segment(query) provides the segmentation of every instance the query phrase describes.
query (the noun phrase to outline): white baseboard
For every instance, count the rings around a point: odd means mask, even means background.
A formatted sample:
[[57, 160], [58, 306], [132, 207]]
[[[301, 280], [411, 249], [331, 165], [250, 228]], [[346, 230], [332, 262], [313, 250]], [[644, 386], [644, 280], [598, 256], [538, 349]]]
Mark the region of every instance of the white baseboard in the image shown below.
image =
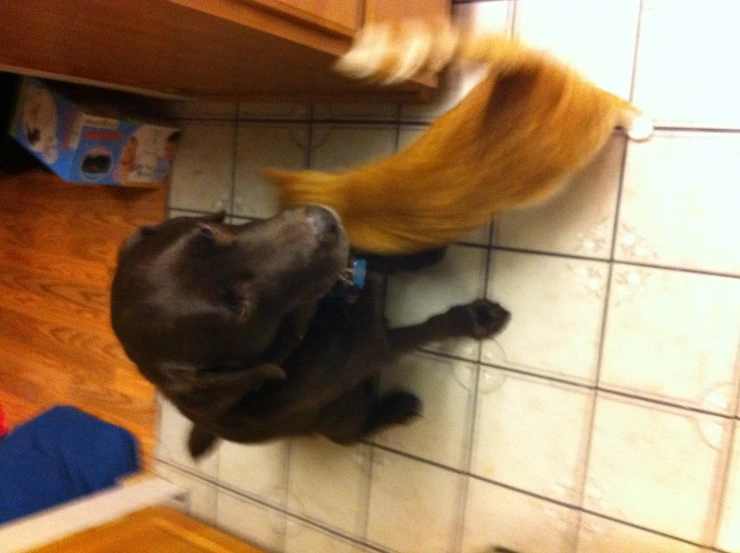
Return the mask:
[[0, 526], [0, 552], [5, 553], [21, 553], [61, 539], [66, 536], [103, 524], [148, 507], [166, 503], [188, 491], [163, 479], [152, 476], [127, 483], [41, 512]]

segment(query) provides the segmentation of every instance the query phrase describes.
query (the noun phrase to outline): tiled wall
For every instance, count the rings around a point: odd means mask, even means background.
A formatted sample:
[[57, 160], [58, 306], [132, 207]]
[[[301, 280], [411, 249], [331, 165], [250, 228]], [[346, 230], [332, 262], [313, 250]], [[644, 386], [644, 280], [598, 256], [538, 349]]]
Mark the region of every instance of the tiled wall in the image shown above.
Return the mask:
[[[425, 416], [413, 425], [384, 432], [374, 444], [344, 448], [319, 440], [303, 439], [258, 446], [223, 444], [216, 453], [195, 466], [184, 451], [186, 424], [170, 406], [164, 404], [158, 455], [161, 472], [192, 488], [190, 510], [271, 551], [318, 553], [373, 551], [413, 553], [483, 553], [495, 544], [530, 553], [694, 553], [704, 550], [740, 552], [740, 423], [738, 416], [740, 297], [740, 82], [734, 58], [740, 50], [740, 7], [732, 0], [494, 0], [457, 4], [455, 15], [491, 29], [504, 29], [564, 57], [603, 87], [632, 99], [655, 117], [659, 128], [651, 143], [629, 143], [617, 132], [594, 164], [572, 179], [567, 191], [543, 206], [500, 216], [494, 226], [469, 235], [436, 268], [391, 279], [387, 313], [394, 323], [411, 323], [459, 302], [488, 295], [513, 311], [511, 326], [495, 340], [436, 343], [383, 374], [381, 386], [408, 386], [425, 400]], [[413, 140], [429, 120], [449, 107], [475, 82], [475, 73], [456, 74], [433, 107], [366, 106], [200, 105], [185, 110], [184, 144], [174, 174], [170, 205], [175, 214], [227, 209], [233, 217], [263, 217], [275, 212], [275, 195], [254, 170], [260, 166], [334, 168], [389, 154]]]

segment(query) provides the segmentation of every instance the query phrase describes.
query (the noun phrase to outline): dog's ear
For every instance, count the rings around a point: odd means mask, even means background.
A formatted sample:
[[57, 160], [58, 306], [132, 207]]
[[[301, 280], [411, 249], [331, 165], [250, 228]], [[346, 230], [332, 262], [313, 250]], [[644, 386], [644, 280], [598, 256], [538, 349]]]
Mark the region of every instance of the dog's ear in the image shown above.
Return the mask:
[[217, 390], [225, 390], [237, 388], [242, 391], [259, 388], [265, 380], [286, 379], [286, 374], [280, 366], [270, 363], [264, 363], [249, 367], [222, 368], [207, 370], [199, 370], [192, 367], [174, 363], [165, 362], [159, 365], [157, 372], [166, 380], [171, 390], [181, 393], [191, 391], [195, 392]]
[[251, 367], [213, 370], [197, 370], [191, 367], [170, 363], [162, 363], [156, 370], [157, 380], [166, 395], [189, 409], [193, 409], [205, 414], [212, 418], [216, 418], [226, 413], [247, 395], [260, 389], [266, 380], [284, 380], [287, 376], [280, 366], [270, 363], [259, 364]]
[[157, 225], [146, 225], [139, 227], [139, 233], [143, 236], [147, 236], [155, 234], [159, 231], [166, 222], [166, 221]]
[[[200, 216], [194, 219], [200, 223], [218, 223], [223, 222], [227, 214], [225, 210], [221, 210], [221, 211]], [[139, 231], [142, 236], [145, 236], [155, 234], [168, 225], [171, 224], [172, 218], [155, 225], [147, 225], [139, 227]]]
[[[171, 363], [163, 363], [154, 371], [146, 371], [145, 375], [155, 373], [157, 377], [156, 381], [168, 397], [175, 402], [178, 407], [215, 420], [225, 414], [242, 400], [246, 394], [257, 390], [268, 380], [281, 380], [286, 378], [286, 373], [278, 365], [267, 363], [241, 370], [199, 371], [192, 367]], [[191, 430], [188, 440], [188, 449], [192, 458], [197, 459], [209, 451], [218, 439], [216, 435], [195, 423]]]
[[208, 214], [202, 216], [197, 218], [198, 221], [202, 223], [220, 223], [224, 221], [227, 214], [226, 210], [222, 210], [217, 212]]
[[188, 449], [192, 459], [196, 460], [209, 451], [217, 441], [218, 437], [209, 431], [198, 425], [193, 425], [188, 440]]

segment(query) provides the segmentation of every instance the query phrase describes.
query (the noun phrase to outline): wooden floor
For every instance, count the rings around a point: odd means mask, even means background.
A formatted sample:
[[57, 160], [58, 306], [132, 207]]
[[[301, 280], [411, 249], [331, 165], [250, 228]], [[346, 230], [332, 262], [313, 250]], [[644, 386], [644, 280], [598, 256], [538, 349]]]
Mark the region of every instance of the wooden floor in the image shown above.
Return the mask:
[[144, 462], [149, 465], [154, 441], [154, 396], [152, 387], [142, 378], [125, 356], [109, 325], [109, 290], [119, 244], [136, 226], [162, 220], [165, 210], [165, 196], [163, 190], [125, 189], [102, 186], [71, 185], [41, 171], [15, 177], [0, 177], [0, 403], [11, 426], [32, 418], [53, 405], [68, 404], [132, 431], [141, 440]]

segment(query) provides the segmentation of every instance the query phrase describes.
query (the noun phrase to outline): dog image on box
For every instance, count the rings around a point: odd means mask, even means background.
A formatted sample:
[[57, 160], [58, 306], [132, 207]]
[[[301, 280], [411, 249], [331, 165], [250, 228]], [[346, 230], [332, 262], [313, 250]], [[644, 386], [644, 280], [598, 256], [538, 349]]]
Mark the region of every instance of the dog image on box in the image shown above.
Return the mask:
[[27, 94], [27, 100], [23, 112], [23, 125], [25, 137], [32, 150], [42, 155], [46, 163], [54, 163], [57, 159], [58, 155], [56, 138], [58, 121], [56, 102], [49, 92], [41, 88], [29, 87]]

